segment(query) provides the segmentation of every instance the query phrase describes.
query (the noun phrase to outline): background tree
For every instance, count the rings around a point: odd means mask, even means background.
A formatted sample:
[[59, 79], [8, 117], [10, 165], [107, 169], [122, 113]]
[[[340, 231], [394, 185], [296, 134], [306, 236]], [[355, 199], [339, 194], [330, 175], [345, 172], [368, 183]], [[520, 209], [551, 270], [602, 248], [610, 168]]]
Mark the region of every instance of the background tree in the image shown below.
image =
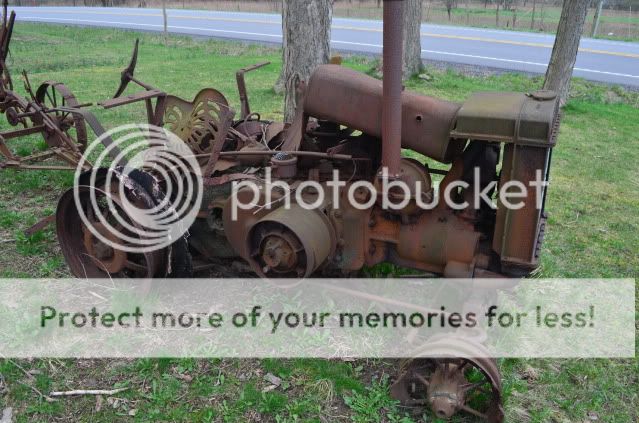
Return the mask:
[[455, 5], [455, 1], [453, 0], [445, 0], [445, 5], [447, 12], [449, 22], [451, 19], [451, 13], [452, 9]]
[[[531, 20], [530, 30], [534, 30], [535, 22], [536, 2], [536, 0], [533, 0]], [[525, 8], [525, 5], [524, 6]]]
[[593, 20], [591, 35], [591, 37], [595, 37], [597, 33], [601, 14], [604, 1], [605, 0], [598, 0], [597, 3]]
[[162, 4], [163, 22], [164, 42], [166, 46], [168, 43], [168, 26], [167, 17], [166, 4], [166, 0], [162, 0]]
[[283, 67], [278, 81], [275, 86], [276, 93], [284, 91], [285, 95], [284, 120], [290, 122], [294, 115], [296, 107], [296, 89], [298, 81], [307, 80], [318, 65], [328, 63], [330, 58], [330, 41], [332, 10], [332, 0], [282, 0], [283, 59]]
[[568, 96], [573, 69], [575, 62], [586, 16], [589, 1], [584, 0], [564, 0], [560, 19], [554, 44], [543, 87], [547, 89], [556, 91], [559, 95], [561, 104], [565, 104]]
[[404, 42], [403, 55], [403, 65], [402, 74], [404, 79], [407, 79], [413, 75], [419, 73], [423, 68], [421, 56], [421, 32], [422, 10], [422, 0], [404, 0], [404, 25], [403, 38]]

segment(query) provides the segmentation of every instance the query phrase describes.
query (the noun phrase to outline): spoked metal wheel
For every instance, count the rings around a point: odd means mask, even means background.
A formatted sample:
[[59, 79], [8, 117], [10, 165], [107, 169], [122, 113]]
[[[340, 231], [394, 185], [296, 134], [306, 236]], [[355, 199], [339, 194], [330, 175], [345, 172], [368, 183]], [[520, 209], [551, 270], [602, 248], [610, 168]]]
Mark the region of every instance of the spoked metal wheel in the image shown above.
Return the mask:
[[[80, 186], [78, 198], [87, 222], [81, 219], [75, 202], [73, 189], [66, 192], [60, 199], [56, 213], [57, 236], [67, 263], [74, 276], [79, 277], [149, 278], [165, 276], [167, 256], [167, 249], [148, 252], [136, 252], [126, 251], [126, 246], [136, 244], [124, 238], [140, 238], [140, 232], [128, 228], [116, 218], [116, 213], [134, 228], [140, 228], [140, 224], [136, 222], [123, 210], [117, 182], [110, 185], [96, 187]], [[91, 201], [91, 191], [95, 194], [97, 211]], [[112, 204], [108, 204], [107, 196], [111, 198]], [[140, 198], [140, 206], [144, 206], [144, 201]], [[100, 214], [104, 221], [99, 220]]]
[[60, 107], [76, 107], [80, 105], [73, 93], [63, 84], [59, 82], [48, 81], [41, 84], [36, 92], [36, 99], [45, 111], [51, 110], [47, 115], [56, 122], [60, 132], [48, 130], [42, 134], [49, 147], [69, 146], [68, 143], [70, 142], [77, 146], [81, 153], [85, 150], [87, 143], [87, 134], [85, 120], [79, 115], [60, 110], [54, 110]]
[[501, 403], [501, 385], [499, 372], [495, 360], [488, 358], [439, 358], [435, 359], [425, 358], [405, 360], [401, 365], [400, 376], [390, 389], [393, 396], [407, 406], [429, 406], [437, 417], [447, 419], [458, 413], [465, 413], [482, 419], [491, 423], [502, 423], [504, 414]]

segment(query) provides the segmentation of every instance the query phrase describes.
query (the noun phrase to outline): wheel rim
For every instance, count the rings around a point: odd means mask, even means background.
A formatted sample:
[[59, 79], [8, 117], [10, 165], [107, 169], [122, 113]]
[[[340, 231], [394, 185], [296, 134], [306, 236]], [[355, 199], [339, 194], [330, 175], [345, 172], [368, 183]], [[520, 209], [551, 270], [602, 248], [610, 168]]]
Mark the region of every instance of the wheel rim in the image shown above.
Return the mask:
[[[36, 93], [36, 101], [43, 107], [45, 111], [62, 107], [70, 107], [75, 108], [80, 105], [73, 93], [62, 83], [52, 81], [48, 81], [41, 84]], [[82, 153], [86, 148], [87, 142], [87, 134], [85, 121], [81, 115], [73, 113], [60, 111], [50, 111], [48, 115], [55, 121], [62, 132], [67, 136], [69, 141], [73, 142]], [[65, 143], [60, 134], [56, 132], [43, 132], [43, 136], [46, 142], [49, 147], [55, 147], [64, 145]]]
[[[104, 277], [129, 278], [149, 278], [165, 276], [167, 253], [166, 249], [142, 253], [133, 253], [118, 249], [101, 241], [82, 221], [76, 207], [73, 189], [66, 192], [60, 199], [56, 213], [57, 234], [60, 245], [66, 261], [72, 274], [77, 277], [99, 278]], [[79, 197], [84, 213], [94, 230], [114, 243], [122, 243], [118, 236], [108, 230], [104, 224], [99, 221], [91, 205], [90, 196], [93, 190], [99, 207], [104, 204], [103, 200], [106, 193], [104, 187], [98, 184], [98, 188], [83, 186], [79, 187]], [[116, 206], [121, 203], [117, 194], [117, 189], [109, 189], [109, 195]], [[121, 207], [116, 211], [123, 217], [127, 218], [133, 226], [140, 226], [129, 218]], [[100, 210], [107, 221], [112, 220], [112, 210]], [[116, 230], [124, 231], [122, 225], [113, 224]], [[126, 232], [130, 236], [136, 236], [132, 232]]]
[[392, 395], [407, 405], [420, 406], [429, 406], [437, 417], [447, 419], [460, 412], [475, 416], [492, 423], [499, 423], [503, 421], [503, 412], [501, 404], [501, 387], [498, 369], [495, 360], [486, 358], [449, 358], [435, 359], [425, 358], [408, 360], [402, 363], [402, 374], [392, 387]]

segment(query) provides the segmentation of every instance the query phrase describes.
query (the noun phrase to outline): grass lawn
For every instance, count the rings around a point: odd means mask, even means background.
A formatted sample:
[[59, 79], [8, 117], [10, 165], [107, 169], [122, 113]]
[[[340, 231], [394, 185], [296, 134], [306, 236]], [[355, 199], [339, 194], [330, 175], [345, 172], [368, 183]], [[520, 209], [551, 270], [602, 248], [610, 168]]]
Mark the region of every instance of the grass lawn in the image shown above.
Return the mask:
[[[11, 405], [19, 422], [46, 421], [322, 421], [417, 421], [421, 417], [399, 407], [388, 396], [388, 380], [394, 376], [397, 363], [390, 360], [325, 361], [315, 360], [160, 359], [156, 360], [0, 360], [0, 410]], [[639, 95], [575, 80], [571, 100], [566, 107], [558, 143], [554, 152], [551, 189], [547, 206], [550, 216], [542, 258], [541, 277], [638, 277], [639, 268]], [[147, 34], [20, 23], [16, 26], [9, 63], [17, 86], [19, 71], [27, 68], [33, 85], [48, 79], [64, 81], [82, 103], [108, 99], [116, 89], [121, 69], [127, 64], [135, 36], [142, 38], [136, 77], [189, 100], [205, 85], [221, 90], [239, 111], [234, 74], [238, 68], [269, 59], [273, 64], [246, 77], [253, 109], [269, 119], [281, 119], [282, 98], [271, 91], [281, 64], [280, 50], [265, 47], [171, 37], [166, 48], [160, 37]], [[639, 418], [639, 360], [529, 360], [500, 360], [504, 383], [507, 422], [579, 421], [634, 422]], [[25, 239], [22, 230], [53, 211], [59, 194], [72, 183], [69, 173], [1, 171], [0, 176], [0, 277], [61, 277], [69, 275], [51, 228]], [[463, 100], [476, 90], [531, 90], [541, 86], [541, 78], [509, 74], [479, 78], [428, 69], [430, 80], [416, 78], [407, 82], [407, 88], [451, 100]], [[95, 108], [98, 118], [107, 128], [126, 123], [145, 121], [144, 107], [138, 104], [108, 111]], [[42, 396], [53, 390], [110, 388], [126, 386], [130, 389], [110, 398], [80, 397], [46, 402]], [[12, 149], [25, 156], [42, 145], [38, 137], [10, 141]], [[348, 57], [344, 64], [366, 72], [375, 66], [371, 58]], [[283, 378], [279, 389], [263, 392], [267, 372]], [[429, 413], [425, 420], [436, 421]], [[3, 119], [0, 128], [9, 127]]]

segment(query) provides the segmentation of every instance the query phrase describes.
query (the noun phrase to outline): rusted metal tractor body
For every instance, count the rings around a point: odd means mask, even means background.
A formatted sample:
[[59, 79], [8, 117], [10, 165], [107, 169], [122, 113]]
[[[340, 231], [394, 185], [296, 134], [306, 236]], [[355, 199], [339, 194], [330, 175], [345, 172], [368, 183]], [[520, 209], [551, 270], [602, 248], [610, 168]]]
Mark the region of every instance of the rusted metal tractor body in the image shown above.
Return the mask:
[[[137, 57], [137, 42], [131, 64], [123, 73], [120, 95], [132, 80], [145, 90], [101, 102], [105, 109], [143, 100], [147, 105], [150, 122], [170, 129], [188, 145], [200, 162], [204, 176], [205, 200], [180, 254], [163, 251], [150, 258], [135, 258], [139, 265], [127, 270], [125, 257], [119, 267], [108, 266], [111, 275], [157, 277], [176, 274], [170, 269], [198, 270], [227, 259], [245, 259], [256, 274], [265, 277], [307, 277], [320, 274], [350, 275], [364, 267], [386, 262], [448, 277], [522, 276], [537, 268], [545, 224], [544, 191], [529, 190], [522, 207], [514, 211], [499, 204], [496, 210], [485, 204], [460, 209], [445, 203], [441, 193], [463, 181], [470, 187], [450, 189], [452, 201], [459, 205], [497, 180], [500, 187], [517, 180], [527, 186], [540, 173], [546, 180], [559, 119], [556, 97], [548, 93], [477, 93], [461, 104], [404, 91], [398, 97], [401, 143], [394, 151], [398, 156], [402, 147], [428, 157], [428, 163], [400, 156], [397, 174], [383, 176], [380, 172], [391, 154], [384, 140], [384, 82], [338, 65], [321, 65], [301, 88], [298, 110], [291, 124], [267, 121], [250, 112], [243, 71], [237, 73], [243, 113], [237, 121], [224, 95], [213, 88], [202, 89], [191, 102], [171, 96], [132, 77]], [[58, 211], [58, 235], [73, 274], [104, 274], [104, 257], [96, 259], [91, 252], [96, 250], [91, 237], [70, 237], [65, 222], [76, 221], [71, 208], [72, 196], [67, 194]], [[406, 203], [402, 208], [389, 210], [380, 198], [370, 198], [370, 191], [362, 188], [353, 191], [358, 204], [368, 203], [364, 208], [351, 205], [347, 195], [353, 185], [368, 182], [382, 195], [385, 182], [405, 181], [410, 188], [409, 194], [390, 190], [391, 203]], [[296, 205], [295, 188], [310, 180], [324, 187], [324, 201], [312, 210]], [[253, 209], [239, 210], [235, 219], [232, 212], [234, 201], [245, 203], [252, 192], [244, 188], [234, 193], [233, 184], [248, 180], [258, 186], [261, 193]], [[301, 197], [306, 204], [315, 203], [319, 194], [305, 189]], [[336, 170], [343, 185], [336, 188], [329, 185]], [[188, 265], [168, 261], [169, 257], [189, 257]], [[439, 177], [440, 198], [434, 201], [435, 176]], [[278, 182], [287, 182], [289, 193], [277, 188]], [[94, 120], [88, 112], [81, 112], [87, 123]], [[275, 188], [263, 183], [269, 173]], [[99, 125], [93, 121], [94, 132], [101, 133]], [[431, 204], [428, 208], [419, 207], [419, 202]], [[293, 205], [285, 208], [287, 195]]]
[[[524, 206], [518, 210], [509, 210], [500, 205], [495, 212], [487, 207], [453, 210], [441, 200], [429, 211], [416, 206], [417, 199], [427, 202], [433, 195], [432, 173], [445, 174], [439, 188], [440, 193], [451, 183], [462, 180], [469, 183], [471, 188], [457, 191], [454, 196], [460, 204], [475, 184], [474, 168], [479, 168], [478, 186], [482, 188], [497, 178], [500, 186], [514, 179], [527, 185], [535, 179], [538, 170], [546, 177], [556, 131], [557, 101], [551, 99], [516, 93], [478, 93], [461, 105], [409, 92], [402, 93], [402, 148], [410, 149], [443, 164], [452, 163], [450, 170], [434, 169], [413, 159], [401, 158], [399, 179], [414, 187], [416, 181], [421, 181], [421, 191], [412, 191], [410, 201], [401, 210], [385, 210], [375, 199], [367, 210], [352, 207], [346, 199], [350, 184], [364, 180], [382, 188], [377, 170], [382, 163], [381, 119], [383, 100], [381, 81], [336, 65], [326, 65], [318, 68], [309, 81], [303, 105], [303, 126], [307, 128], [300, 140], [300, 149], [283, 153], [295, 158], [295, 151], [310, 151], [327, 154], [319, 159], [299, 156], [294, 170], [281, 177], [291, 185], [309, 180], [325, 184], [331, 179], [333, 170], [338, 170], [346, 183], [340, 190], [340, 207], [336, 208], [330, 198], [316, 212], [297, 207], [287, 210], [274, 206], [269, 210], [261, 203], [253, 210], [244, 211], [240, 219], [232, 221], [228, 197], [215, 198], [217, 204], [227, 204], [222, 227], [231, 246], [262, 276], [309, 276], [317, 270], [339, 270], [346, 273], [383, 262], [388, 262], [451, 277], [466, 277], [494, 275], [521, 276], [537, 267], [544, 226], [544, 211], [536, 206], [539, 200], [535, 191], [523, 198]], [[273, 243], [267, 248], [264, 241], [280, 230], [295, 242], [281, 240], [281, 245], [296, 244], [303, 247], [296, 260], [307, 264], [310, 256], [314, 265], [301, 266], [275, 267], [268, 265]], [[277, 155], [269, 163], [276, 178], [281, 174]], [[360, 204], [368, 201], [369, 190], [361, 190]], [[236, 156], [239, 163], [252, 161], [255, 157]], [[349, 159], [335, 159], [334, 154], [346, 155]], [[399, 204], [403, 198], [399, 194], [392, 200]], [[313, 195], [308, 193], [307, 203], [314, 203]], [[501, 174], [497, 173], [502, 151]]]

